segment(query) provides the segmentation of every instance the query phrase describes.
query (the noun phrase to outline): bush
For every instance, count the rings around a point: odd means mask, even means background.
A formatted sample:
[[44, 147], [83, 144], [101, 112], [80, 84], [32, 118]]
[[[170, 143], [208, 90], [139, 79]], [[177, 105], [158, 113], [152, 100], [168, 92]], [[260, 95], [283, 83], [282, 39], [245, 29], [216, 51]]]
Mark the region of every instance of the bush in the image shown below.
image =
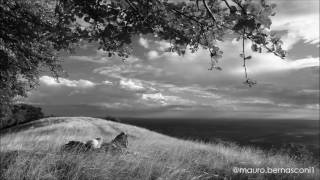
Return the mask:
[[290, 158], [300, 162], [311, 162], [315, 163], [319, 160], [318, 159], [317, 155], [310, 151], [306, 145], [293, 143], [286, 143], [280, 146], [281, 147], [271, 149], [270, 152], [273, 154], [277, 154], [288, 155]]
[[1, 120], [1, 124], [0, 129], [18, 125], [24, 123], [40, 119], [44, 117], [44, 115], [41, 108], [26, 104], [17, 104], [13, 106], [11, 113], [8, 117], [8, 118]]

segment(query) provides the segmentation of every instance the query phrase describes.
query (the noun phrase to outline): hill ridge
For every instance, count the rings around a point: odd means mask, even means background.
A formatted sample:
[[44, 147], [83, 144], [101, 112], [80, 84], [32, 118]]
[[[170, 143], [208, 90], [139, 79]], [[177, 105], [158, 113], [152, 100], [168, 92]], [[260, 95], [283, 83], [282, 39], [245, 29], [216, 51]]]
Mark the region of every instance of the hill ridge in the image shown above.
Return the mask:
[[[38, 179], [34, 177], [52, 176], [57, 179], [65, 179], [77, 177], [84, 179], [189, 179], [195, 180], [205, 174], [207, 178], [214, 178], [217, 174], [221, 177], [234, 179], [251, 177], [258, 178], [265, 178], [264, 174], [236, 174], [232, 172], [232, 167], [306, 167], [311, 165], [297, 162], [287, 156], [278, 154], [270, 155], [260, 150], [249, 147], [242, 147], [232, 144], [212, 144], [178, 139], [135, 126], [96, 118], [86, 117], [52, 117], [38, 120], [24, 126], [18, 130], [5, 133], [0, 136], [0, 148], [1, 156], [8, 157], [8, 152], [19, 152], [14, 161], [11, 160], [7, 162], [6, 168], [1, 170], [4, 175], [2, 179]], [[133, 152], [137, 152], [138, 156], [132, 156], [132, 154], [125, 154], [115, 157], [105, 154], [78, 154], [72, 155], [59, 152], [61, 145], [71, 140], [80, 140], [82, 141], [101, 136], [107, 141], [110, 140], [121, 131], [128, 133], [128, 151]], [[294, 176], [298, 179], [313, 179], [320, 176], [317, 168], [317, 174], [305, 174]], [[287, 177], [287, 174], [277, 174], [272, 176], [282, 178]], [[43, 156], [36, 156], [37, 152], [42, 152]], [[26, 170], [27, 172], [20, 172], [17, 168]], [[59, 169], [60, 166], [64, 166], [63, 170]], [[29, 161], [33, 163], [20, 163]]]

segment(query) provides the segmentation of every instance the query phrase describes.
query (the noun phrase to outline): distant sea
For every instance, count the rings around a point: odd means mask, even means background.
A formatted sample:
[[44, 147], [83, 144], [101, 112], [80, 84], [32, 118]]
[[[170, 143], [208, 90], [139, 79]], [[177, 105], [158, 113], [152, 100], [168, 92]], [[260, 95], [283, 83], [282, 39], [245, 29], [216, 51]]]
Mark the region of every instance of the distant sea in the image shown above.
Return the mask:
[[120, 118], [122, 122], [146, 128], [164, 134], [179, 138], [195, 140], [207, 142], [230, 141], [240, 145], [246, 145], [253, 146], [264, 149], [278, 148], [287, 144], [297, 144], [305, 146], [310, 151], [319, 159], [319, 152], [320, 148], [319, 141], [320, 134], [319, 125], [320, 121], [312, 120], [286, 120], [254, 119], [247, 120], [241, 119], [164, 119], [156, 118], [158, 119], [142, 118]]

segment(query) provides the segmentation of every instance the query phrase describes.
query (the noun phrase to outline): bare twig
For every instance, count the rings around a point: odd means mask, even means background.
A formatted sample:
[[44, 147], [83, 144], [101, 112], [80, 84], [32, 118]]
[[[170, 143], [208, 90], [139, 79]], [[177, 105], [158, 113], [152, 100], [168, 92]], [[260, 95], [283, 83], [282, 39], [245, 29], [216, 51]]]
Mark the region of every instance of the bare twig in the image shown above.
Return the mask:
[[243, 65], [245, 72], [245, 79], [247, 80], [248, 79], [248, 75], [247, 70], [246, 63], [245, 48], [244, 50], [245, 46], [245, 29], [243, 29], [243, 33], [242, 44], [242, 49], [243, 61]]
[[248, 74], [247, 70], [246, 61], [249, 57], [246, 57], [245, 52], [245, 41], [246, 35], [245, 28], [243, 29], [242, 40], [242, 52], [243, 64], [245, 76], [245, 80], [244, 84], [246, 84], [250, 87], [251, 87], [256, 84], [256, 82], [248, 78]]

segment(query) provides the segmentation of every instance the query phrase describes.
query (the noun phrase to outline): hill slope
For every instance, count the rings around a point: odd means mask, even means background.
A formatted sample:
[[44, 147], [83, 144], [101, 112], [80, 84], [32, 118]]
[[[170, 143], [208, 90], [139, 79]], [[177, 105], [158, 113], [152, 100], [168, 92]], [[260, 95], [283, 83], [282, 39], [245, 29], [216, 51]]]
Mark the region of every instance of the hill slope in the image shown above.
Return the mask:
[[[304, 164], [296, 162], [286, 156], [280, 155], [269, 155], [262, 151], [247, 147], [241, 147], [231, 144], [206, 144], [199, 142], [181, 140], [150, 131], [146, 129], [124, 124], [94, 118], [84, 117], [57, 117], [43, 119], [29, 123], [19, 127], [12, 128], [1, 133], [0, 141], [1, 161], [1, 179], [117, 179], [190, 179], [194, 180], [199, 179], [237, 179], [242, 178], [246, 179], [250, 177], [256, 178], [297, 179], [317, 179], [319, 175], [318, 169], [315, 169], [316, 173], [310, 174], [278, 174], [274, 175], [270, 174], [237, 174], [232, 172], [233, 167], [247, 167], [251, 168], [260, 167], [279, 167], [283, 168], [290, 167], [309, 167], [311, 164]], [[59, 150], [60, 146], [70, 140], [79, 140], [83, 141], [97, 137], [102, 137], [105, 141], [109, 141], [122, 131], [126, 132], [129, 136], [129, 154], [122, 154], [115, 156], [104, 153], [85, 153], [79, 154], [61, 153]]]

